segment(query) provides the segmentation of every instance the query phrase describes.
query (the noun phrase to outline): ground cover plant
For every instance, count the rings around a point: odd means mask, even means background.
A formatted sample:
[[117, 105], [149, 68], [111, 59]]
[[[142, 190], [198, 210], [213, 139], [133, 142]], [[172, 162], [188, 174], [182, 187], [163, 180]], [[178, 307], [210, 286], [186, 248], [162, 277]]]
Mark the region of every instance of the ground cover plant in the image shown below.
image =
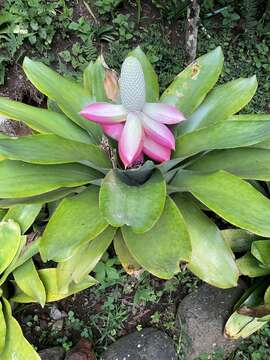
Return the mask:
[[[158, 71], [162, 93], [173, 77], [179, 70], [179, 62], [184, 63], [184, 54], [173, 48], [166, 50], [167, 46], [160, 46], [160, 40], [165, 44], [170, 40], [169, 36], [162, 40], [164, 37], [159, 35], [160, 27], [152, 26], [142, 31], [137, 31], [138, 8], [134, 7], [135, 12], [133, 17], [134, 21], [130, 22], [128, 14], [121, 14], [118, 9], [119, 4], [108, 5], [113, 7], [114, 11], [109, 11], [101, 15], [105, 18], [113, 21], [113, 29], [106, 31], [107, 37], [106, 41], [110, 41], [110, 37], [115, 37], [117, 41], [110, 43], [107, 48], [108, 55], [106, 59], [111, 66], [118, 69], [125, 55], [129, 52], [130, 46], [127, 42], [139, 41], [147, 51], [147, 55]], [[199, 42], [199, 52], [203, 53], [210, 48], [214, 48], [222, 42], [226, 54], [226, 58], [230, 61], [225, 63], [225, 71], [221, 79], [222, 82], [243, 74], [247, 76], [255, 72], [259, 74], [260, 80], [269, 78], [269, 71], [267, 67], [268, 51], [267, 37], [264, 36], [262, 43], [255, 47], [256, 41], [250, 42], [245, 39], [245, 33], [235, 39], [235, 35], [231, 29], [237, 26], [237, 13], [243, 17], [244, 12], [240, 14], [238, 6], [232, 6], [229, 11], [221, 13], [224, 20], [224, 29], [221, 35], [216, 32], [217, 24], [214, 22], [214, 15], [204, 19], [202, 24], [206, 25], [207, 33], [200, 38], [204, 41]], [[72, 51], [65, 52], [65, 50], [59, 52], [60, 63], [59, 70], [63, 72], [68, 71], [69, 76], [76, 71], [76, 78], [83, 78], [77, 70], [84, 68], [89, 60], [95, 60], [97, 52], [95, 49], [87, 59], [85, 53], [82, 54], [82, 63], [77, 61], [77, 53], [75, 56]], [[247, 112], [267, 110], [268, 101], [266, 96], [268, 87], [267, 81], [259, 81], [260, 85], [259, 90], [255, 98], [257, 102], [251, 101], [243, 112]], [[76, 32], [83, 28], [83, 34], [88, 37], [90, 31], [86, 21], [80, 20], [68, 27], [74, 28]], [[111, 159], [116, 160], [116, 153], [112, 150], [116, 147], [116, 143], [111, 140], [102, 144], [102, 149], [109, 150]], [[102, 74], [103, 71], [99, 61], [93, 66], [88, 68], [90, 74], [84, 76], [85, 84], [88, 81], [87, 76], [91, 76], [91, 71], [98, 71]], [[261, 29], [257, 26], [250, 29], [246, 39], [251, 35], [257, 40], [260, 35]], [[111, 266], [103, 266], [102, 263], [97, 268], [96, 276], [103, 273], [104, 271], [110, 273]], [[258, 26], [265, 18], [264, 13], [257, 10], [255, 16], [258, 21]], [[47, 208], [45, 217], [52, 214], [57, 204], [49, 204]], [[224, 224], [218, 218], [214, 217], [211, 212], [207, 212], [214, 221], [223, 228]], [[241, 50], [234, 51], [230, 42], [232, 38]], [[54, 102], [50, 101], [49, 108], [59, 111]], [[162, 9], [161, 14], [167, 18], [168, 9]], [[265, 187], [266, 181], [261, 189], [268, 196], [268, 191]], [[74, 128], [70, 129], [70, 135], [74, 140]], [[242, 317], [249, 322], [250, 319], [245, 317], [248, 313], [241, 313]], [[189, 169], [189, 164], [184, 160], [184, 169]], [[242, 64], [237, 66], [239, 59], [247, 65], [243, 67]], [[242, 249], [249, 249], [250, 245], [246, 243]], [[174, 176], [173, 172], [167, 172], [167, 177]], [[211, 13], [211, 8], [207, 8], [205, 14]], [[148, 36], [148, 40], [153, 39], [150, 44], [144, 39]], [[160, 4], [156, 1], [154, 5], [160, 8]], [[94, 138], [99, 138], [99, 134], [94, 134]], [[226, 231], [222, 231], [222, 235], [226, 237]], [[247, 55], [250, 62], [246, 62]], [[157, 321], [158, 315], [153, 318]], [[103, 9], [103, 3], [99, 8]], [[75, 138], [81, 141], [81, 137]], [[71, 67], [74, 69], [70, 73]], [[116, 166], [115, 161], [112, 166]], [[238, 234], [243, 236], [243, 232]], [[209, 34], [212, 37], [208, 39]], [[194, 171], [191, 165], [190, 169]], [[253, 185], [259, 185], [253, 182]], [[200, 208], [203, 205], [198, 204]], [[47, 212], [50, 207], [50, 213]], [[40, 131], [39, 128], [34, 130]], [[68, 66], [63, 66], [64, 63]], [[237, 250], [237, 247], [232, 250]], [[135, 270], [132, 267], [131, 271]], [[68, 127], [70, 125], [64, 124]], [[254, 237], [255, 240], [259, 240]]]

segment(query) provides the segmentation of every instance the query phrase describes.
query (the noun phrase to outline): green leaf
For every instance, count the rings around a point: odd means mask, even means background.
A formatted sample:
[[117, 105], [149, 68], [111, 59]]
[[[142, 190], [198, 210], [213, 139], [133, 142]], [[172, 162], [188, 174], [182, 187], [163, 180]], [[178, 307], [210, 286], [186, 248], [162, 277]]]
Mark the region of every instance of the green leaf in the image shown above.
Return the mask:
[[32, 259], [30, 259], [14, 271], [13, 270], [13, 275], [16, 282], [20, 289], [26, 294], [33, 298], [43, 307], [44, 307], [46, 300], [46, 294], [44, 286], [42, 282], [39, 277], [39, 276]]
[[109, 158], [101, 148], [93, 144], [87, 144], [62, 138], [56, 135], [48, 134], [44, 134], [42, 135], [24, 136], [24, 137], [5, 139], [0, 139], [0, 154], [11, 160], [19, 160], [31, 163], [42, 164], [57, 164], [78, 162], [86, 160], [96, 167], [107, 168], [112, 167]]
[[163, 213], [152, 229], [142, 234], [135, 234], [130, 227], [124, 226], [122, 229], [122, 233], [127, 247], [131, 254], [140, 265], [154, 275], [167, 280], [180, 271], [179, 264], [180, 260], [189, 261], [191, 253], [191, 246], [189, 237], [183, 217], [175, 204], [168, 196], [167, 198]]
[[266, 237], [270, 237], [270, 224], [268, 220], [270, 217], [270, 201], [250, 184], [231, 174], [224, 171], [219, 171], [215, 173], [207, 175], [198, 174], [180, 170], [171, 182], [170, 187], [171, 191], [189, 191], [199, 200], [210, 209], [229, 222], [239, 227], [250, 231], [256, 234]]
[[21, 229], [21, 233], [24, 234], [31, 226], [35, 220], [41, 209], [42, 205], [40, 204], [31, 204], [27, 205], [17, 205], [10, 208], [6, 214], [3, 220], [6, 221], [10, 219], [12, 219], [17, 223], [19, 224]]
[[224, 334], [230, 339], [246, 338], [259, 329], [268, 322], [261, 319], [257, 318], [238, 313], [239, 309], [245, 307], [253, 308], [259, 305], [263, 302], [263, 295], [268, 285], [266, 281], [265, 281], [255, 284], [245, 292], [236, 305], [235, 308], [236, 311], [231, 315], [226, 324]]
[[130, 226], [134, 232], [141, 233], [145, 232], [151, 229], [160, 217], [164, 207], [166, 196], [166, 184], [160, 172], [156, 171], [143, 185], [133, 186], [128, 185], [120, 177], [115, 170], [111, 170], [106, 176], [102, 182], [99, 199], [101, 213], [111, 226], [119, 227], [126, 225]]
[[161, 96], [161, 101], [175, 105], [187, 116], [190, 116], [202, 102], [209, 91], [210, 91], [217, 81], [221, 73], [223, 65], [224, 58], [221, 47], [217, 47], [216, 49], [200, 57], [192, 63], [178, 75], [172, 83]]
[[222, 288], [230, 288], [238, 285], [237, 284], [239, 273], [234, 258], [234, 256], [228, 244], [224, 241], [218, 228], [193, 202], [184, 195], [178, 194], [173, 198], [179, 208], [182, 215], [187, 226], [191, 242], [192, 252], [191, 258], [188, 267], [194, 274], [204, 281], [214, 286]]
[[6, 327], [5, 318], [3, 312], [2, 302], [0, 300], [0, 356], [3, 350], [4, 350], [6, 338]]
[[71, 282], [80, 283], [95, 267], [109, 246], [113, 239], [116, 230], [110, 226], [94, 239], [87, 243], [82, 245], [78, 249], [72, 257], [66, 261], [58, 263], [57, 269], [58, 283], [59, 289], [63, 292], [68, 291], [68, 288]]
[[249, 78], [242, 78], [225, 83], [214, 88], [197, 110], [193, 112], [189, 119], [179, 127], [179, 131], [182, 133], [190, 132], [196, 129], [214, 124], [214, 123], [221, 122], [227, 119], [232, 115], [239, 111], [251, 100], [255, 93], [257, 88], [257, 83], [256, 76]]
[[198, 129], [190, 133], [177, 137], [176, 142], [176, 149], [172, 156], [175, 158], [179, 158], [184, 159], [203, 151], [209, 150], [233, 148], [237, 148], [252, 145], [267, 139], [270, 135], [270, 121], [226, 121], [200, 129]]
[[235, 340], [241, 338], [246, 338], [253, 334], [253, 333], [257, 331], [265, 325], [268, 321], [261, 321], [260, 319], [251, 317], [252, 316], [243, 315], [236, 312], [234, 312], [230, 317], [227, 322], [225, 328], [225, 336], [231, 340]]
[[0, 97], [0, 114], [4, 115], [13, 120], [18, 120], [23, 122], [31, 128], [41, 133], [52, 133], [65, 138], [85, 143], [92, 143], [91, 139], [87, 132], [82, 129], [74, 123], [64, 115], [59, 113], [36, 107], [28, 105], [15, 101]]
[[0, 221], [3, 219], [7, 212], [7, 210], [1, 209], [0, 210]]
[[80, 192], [86, 188], [82, 186], [80, 187], [66, 188], [62, 188], [48, 192], [44, 193], [40, 195], [30, 197], [14, 198], [0, 199], [0, 208], [9, 208], [13, 206], [20, 205], [40, 204], [49, 203], [63, 198], [70, 194]]
[[30, 60], [29, 58], [25, 57], [23, 64], [23, 68], [29, 80], [34, 84], [37, 89], [43, 93], [49, 98], [57, 102], [62, 111], [74, 122], [88, 131], [91, 137], [94, 142], [99, 142], [102, 135], [101, 128], [93, 122], [85, 120], [79, 113], [85, 106], [93, 102], [93, 99], [88, 94], [86, 90], [77, 83], [67, 79], [40, 62]]
[[30, 164], [18, 161], [5, 160], [5, 161], [0, 162], [0, 198], [22, 198], [41, 194], [64, 187], [72, 187], [90, 183], [103, 175], [89, 167], [78, 164], [46, 165], [42, 165]]
[[263, 239], [265, 240], [261, 240], [255, 241], [253, 242], [251, 248], [251, 254], [264, 265], [270, 267], [270, 240], [268, 239], [269, 240]]
[[239, 148], [237, 149], [223, 150], [211, 152], [201, 157], [196, 162], [196, 160], [187, 168], [195, 171], [212, 172], [219, 170], [225, 170], [244, 179], [264, 180], [266, 181], [270, 180], [270, 150], [251, 148]]
[[[76, 284], [72, 282], [69, 287], [68, 293], [62, 293], [59, 289], [57, 279], [57, 270], [54, 268], [47, 269], [43, 269], [38, 271], [39, 276], [46, 289], [46, 302], [54, 302], [65, 298], [88, 288], [97, 284], [97, 280], [90, 276], [85, 277], [80, 283]], [[28, 296], [19, 289], [16, 289], [17, 291], [12, 299], [13, 301], [21, 303], [28, 303], [35, 302], [35, 299]], [[21, 359], [24, 360], [26, 359]]]
[[241, 274], [244, 275], [251, 277], [257, 277], [270, 274], [270, 267], [266, 267], [261, 263], [250, 253], [246, 253], [246, 254], [237, 260], [237, 265], [239, 269]]
[[88, 92], [89, 96], [90, 96], [97, 102], [101, 102], [108, 101], [104, 87], [105, 74], [105, 70], [103, 65], [102, 65], [100, 57], [94, 62], [91, 61], [87, 67], [85, 69], [83, 73], [83, 81], [85, 90]]
[[34, 349], [28, 342], [24, 337], [20, 326], [13, 316], [12, 317], [11, 307], [8, 301], [3, 297], [4, 308], [3, 306], [6, 325], [6, 340], [4, 350], [1, 354], [1, 360], [12, 360], [10, 359], [23, 360], [29, 359], [34, 360], [40, 360], [39, 356]]
[[117, 255], [125, 271], [130, 275], [137, 275], [142, 270], [141, 267], [131, 254], [126, 245], [121, 232], [122, 231], [118, 230], [115, 236], [114, 241], [114, 248]]
[[0, 274], [9, 266], [15, 256], [18, 249], [20, 245], [21, 239], [21, 233], [20, 226], [12, 220], [8, 220], [7, 222], [3, 221], [0, 224]]
[[51, 260], [58, 262], [68, 260], [80, 246], [93, 239], [99, 235], [108, 225], [104, 218], [102, 216], [99, 209], [98, 199], [99, 189], [93, 186], [83, 192], [75, 196], [63, 200], [58, 207], [51, 218], [45, 230], [41, 240], [40, 249], [41, 254], [44, 261]]
[[27, 236], [21, 236], [21, 242], [17, 252], [15, 256], [10, 264], [6, 269], [0, 279], [0, 285], [2, 285], [6, 280], [9, 275], [17, 268], [22, 265], [27, 261], [30, 259], [39, 252], [39, 248], [40, 238], [37, 239], [28, 244], [26, 244], [27, 240]]
[[149, 61], [147, 57], [140, 47], [138, 46], [132, 51], [128, 54], [128, 56], [132, 56], [138, 59], [141, 64], [143, 70], [146, 87], [146, 98], [147, 102], [157, 102], [159, 98], [159, 89], [158, 78], [156, 73], [153, 67]]
[[231, 248], [233, 252], [243, 252], [251, 249], [251, 245], [254, 241], [259, 239], [260, 237], [248, 231], [241, 229], [223, 229], [225, 230], [221, 230], [221, 234], [224, 239]]

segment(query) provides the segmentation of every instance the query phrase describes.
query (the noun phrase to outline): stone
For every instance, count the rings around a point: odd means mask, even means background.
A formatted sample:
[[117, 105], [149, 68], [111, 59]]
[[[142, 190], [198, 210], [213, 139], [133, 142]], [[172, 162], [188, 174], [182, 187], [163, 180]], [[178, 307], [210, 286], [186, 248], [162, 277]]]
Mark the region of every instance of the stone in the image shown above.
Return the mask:
[[101, 360], [177, 360], [177, 355], [174, 348], [174, 344], [172, 340], [164, 333], [158, 330], [151, 328], [147, 328], [142, 331], [133, 333], [124, 337], [117, 341], [109, 347], [107, 351], [102, 355]]
[[186, 296], [179, 306], [177, 314], [176, 324], [180, 329], [181, 335], [184, 340], [182, 347], [186, 353], [187, 360], [192, 360], [203, 354], [211, 353], [219, 349], [223, 349], [224, 353], [227, 354], [233, 351], [239, 345], [239, 341], [231, 340], [224, 337], [223, 333], [225, 323], [232, 312], [233, 306], [247, 288], [244, 282], [241, 280], [236, 288], [226, 289], [219, 289], [206, 284], [203, 284], [197, 291]]
[[64, 348], [58, 347], [53, 347], [55, 348], [46, 349], [39, 352], [39, 354], [41, 358], [41, 360], [63, 360], [64, 358], [65, 353], [63, 349]]

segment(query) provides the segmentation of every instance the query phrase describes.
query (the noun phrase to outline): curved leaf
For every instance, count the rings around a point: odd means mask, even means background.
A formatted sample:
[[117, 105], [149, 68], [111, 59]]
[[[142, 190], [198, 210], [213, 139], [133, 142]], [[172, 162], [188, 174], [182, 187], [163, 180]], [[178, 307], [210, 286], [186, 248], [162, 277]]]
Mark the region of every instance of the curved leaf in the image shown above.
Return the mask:
[[134, 56], [141, 64], [143, 70], [146, 87], [146, 98], [147, 102], [157, 102], [159, 98], [159, 89], [158, 78], [156, 73], [144, 52], [143, 52], [139, 46], [132, 51], [127, 55], [130, 56]]
[[11, 207], [6, 214], [3, 220], [6, 221], [10, 219], [14, 220], [15, 222], [19, 224], [21, 229], [21, 233], [23, 234], [28, 230], [35, 220], [41, 209], [42, 205], [40, 204], [31, 204], [27, 205], [19, 205]]
[[103, 177], [100, 173], [89, 167], [78, 164], [46, 165], [40, 165], [32, 164], [16, 161], [5, 160], [5, 161], [0, 162], [0, 198], [22, 198], [41, 194], [64, 187], [72, 187], [90, 183], [98, 178]]
[[125, 271], [130, 275], [135, 275], [139, 273], [142, 269], [141, 267], [131, 254], [126, 245], [121, 232], [119, 229], [116, 234], [114, 238], [114, 248], [117, 255]]
[[242, 229], [238, 229], [232, 228], [234, 229], [227, 229], [221, 230], [221, 234], [223, 238], [227, 243], [229, 245], [233, 252], [243, 252], [251, 249], [251, 244], [255, 241], [262, 238], [248, 231]]
[[264, 180], [266, 181], [270, 180], [270, 150], [254, 148], [240, 148], [238, 149], [230, 149], [210, 152], [191, 164], [188, 168], [196, 171], [211, 172], [219, 170], [225, 170], [244, 179]]
[[141, 233], [145, 232], [152, 228], [159, 218], [163, 210], [166, 197], [166, 184], [160, 172], [156, 171], [143, 185], [135, 186], [127, 185], [114, 170], [111, 170], [104, 179], [101, 186], [99, 198], [100, 210], [104, 217], [112, 226], [119, 227], [126, 225], [130, 226], [134, 232]]
[[241, 274], [244, 275], [251, 277], [259, 277], [261, 276], [270, 274], [270, 267], [266, 267], [255, 258], [251, 253], [248, 253], [241, 257], [241, 258], [237, 259], [237, 265], [239, 269]]
[[43, 93], [49, 98], [57, 102], [57, 103], [61, 109], [70, 119], [81, 127], [87, 130], [91, 135], [93, 141], [98, 143], [102, 135], [100, 127], [93, 122], [85, 120], [79, 113], [85, 106], [93, 102], [93, 98], [88, 95], [86, 90], [77, 83], [65, 78], [47, 66], [40, 62], [30, 60], [29, 58], [25, 57], [23, 64], [23, 68], [29, 80], [33, 83], [35, 87]]
[[91, 61], [87, 67], [85, 69], [83, 73], [83, 81], [85, 90], [88, 92], [89, 96], [95, 100], [93, 101], [100, 102], [108, 101], [104, 87], [105, 74], [105, 70], [104, 67], [101, 62], [100, 58], [99, 58], [94, 62]]
[[2, 302], [0, 300], [0, 356], [3, 350], [4, 350], [6, 338], [6, 325], [5, 318], [3, 312]]
[[44, 261], [51, 260], [58, 262], [68, 260], [80, 246], [93, 239], [105, 230], [108, 225], [99, 210], [98, 197], [99, 189], [93, 186], [83, 192], [72, 197], [64, 199], [56, 209], [47, 226], [41, 239], [40, 248], [41, 255]]
[[[58, 287], [57, 276], [57, 270], [54, 268], [50, 268], [44, 269], [38, 271], [39, 276], [46, 290], [46, 302], [54, 302], [65, 298], [88, 288], [97, 284], [97, 280], [90, 276], [86, 276], [80, 283], [76, 284], [72, 282], [69, 287], [68, 293], [62, 293]], [[17, 291], [12, 298], [13, 301], [20, 303], [28, 303], [35, 302], [35, 299], [27, 295], [18, 289], [16, 289]]]
[[171, 182], [170, 187], [173, 191], [189, 191], [199, 200], [210, 209], [229, 222], [239, 227], [250, 231], [256, 234], [266, 237], [270, 237], [270, 225], [269, 221], [270, 215], [270, 201], [250, 184], [231, 174], [224, 171], [220, 171], [215, 173], [206, 175], [183, 171], [179, 171]]
[[0, 154], [11, 160], [19, 160], [31, 163], [42, 164], [58, 164], [78, 162], [86, 160], [95, 166], [103, 168], [112, 167], [109, 158], [101, 148], [93, 144], [87, 144], [62, 138], [56, 135], [45, 135], [36, 135], [5, 139], [0, 139]]
[[46, 294], [44, 286], [42, 282], [39, 277], [39, 276], [32, 259], [30, 259], [14, 271], [13, 270], [13, 275], [16, 282], [20, 289], [26, 294], [33, 298], [43, 307], [46, 301]]
[[9, 266], [16, 254], [21, 242], [21, 233], [20, 226], [12, 220], [8, 220], [7, 222], [2, 221], [0, 224], [0, 274]]
[[61, 292], [68, 291], [69, 284], [73, 281], [76, 283], [80, 283], [95, 267], [109, 246], [113, 239], [116, 229], [109, 226], [99, 235], [94, 239], [87, 243], [82, 245], [78, 249], [72, 257], [66, 261], [58, 263], [57, 270], [58, 285]]
[[251, 248], [251, 254], [265, 266], [266, 266], [270, 267], [270, 240], [259, 240], [253, 242]]
[[192, 201], [182, 194], [178, 194], [173, 198], [184, 218], [190, 236], [192, 251], [191, 258], [188, 267], [193, 273], [201, 279], [214, 286], [222, 288], [230, 288], [236, 286], [238, 281], [239, 273], [235, 262], [233, 253], [228, 245], [221, 236], [221, 233], [217, 227]]
[[172, 157], [183, 159], [203, 151], [219, 149], [236, 148], [252, 145], [260, 142], [270, 137], [270, 121], [226, 121], [200, 129], [198, 129], [190, 133], [177, 137], [176, 142], [176, 149]]
[[126, 226], [122, 227], [122, 233], [127, 247], [131, 254], [140, 265], [154, 275], [167, 280], [180, 271], [179, 264], [180, 260], [189, 261], [191, 253], [191, 247], [190, 240], [183, 217], [174, 202], [168, 196], [164, 208], [162, 215], [152, 229], [142, 234], [135, 234], [130, 227]]
[[28, 342], [24, 337], [21, 329], [18, 323], [12, 315], [11, 308], [9, 302], [3, 297], [4, 308], [3, 306], [6, 325], [6, 340], [4, 349], [1, 355], [1, 360], [12, 360], [10, 359], [23, 360], [29, 359], [34, 360], [40, 360], [39, 356], [34, 349]]
[[200, 57], [192, 63], [178, 75], [172, 83], [161, 96], [161, 101], [175, 105], [187, 116], [190, 116], [201, 103], [207, 94], [216, 83], [221, 73], [223, 65], [224, 58], [221, 47], [217, 47], [216, 49]]
[[257, 88], [257, 83], [256, 76], [249, 78], [242, 78], [225, 83], [214, 88], [197, 110], [190, 116], [191, 117], [178, 128], [181, 133], [191, 132], [195, 129], [210, 125], [219, 122], [221, 122], [227, 119], [232, 115], [239, 111], [251, 100], [255, 93]]
[[0, 114], [4, 115], [11, 119], [21, 121], [31, 128], [41, 133], [52, 133], [65, 138], [85, 143], [92, 143], [91, 139], [87, 132], [82, 129], [74, 123], [64, 115], [56, 112], [32, 106], [15, 101], [0, 97]]

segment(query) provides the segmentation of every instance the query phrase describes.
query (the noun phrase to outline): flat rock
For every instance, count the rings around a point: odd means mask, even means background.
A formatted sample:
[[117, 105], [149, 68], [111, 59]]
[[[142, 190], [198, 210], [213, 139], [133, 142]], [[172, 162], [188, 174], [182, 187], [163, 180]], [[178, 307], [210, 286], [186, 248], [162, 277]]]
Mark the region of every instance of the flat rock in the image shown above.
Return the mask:
[[224, 326], [232, 311], [233, 307], [246, 288], [245, 282], [240, 281], [238, 287], [230, 289], [220, 289], [204, 284], [195, 292], [186, 296], [179, 306], [177, 314], [177, 324], [180, 328], [184, 343], [183, 347], [185, 350], [187, 360], [192, 360], [205, 353], [211, 353], [216, 350], [222, 348], [226, 354], [234, 351], [240, 341], [233, 341], [225, 338], [223, 334]]
[[58, 347], [53, 347], [55, 348], [46, 349], [39, 352], [39, 354], [41, 358], [41, 360], [63, 360], [64, 358], [65, 353], [63, 349], [64, 348]]
[[120, 339], [110, 346], [107, 351], [103, 355], [101, 360], [177, 360], [177, 355], [175, 351], [173, 342], [166, 334], [158, 330], [151, 328], [147, 328], [142, 331], [133, 333]]

